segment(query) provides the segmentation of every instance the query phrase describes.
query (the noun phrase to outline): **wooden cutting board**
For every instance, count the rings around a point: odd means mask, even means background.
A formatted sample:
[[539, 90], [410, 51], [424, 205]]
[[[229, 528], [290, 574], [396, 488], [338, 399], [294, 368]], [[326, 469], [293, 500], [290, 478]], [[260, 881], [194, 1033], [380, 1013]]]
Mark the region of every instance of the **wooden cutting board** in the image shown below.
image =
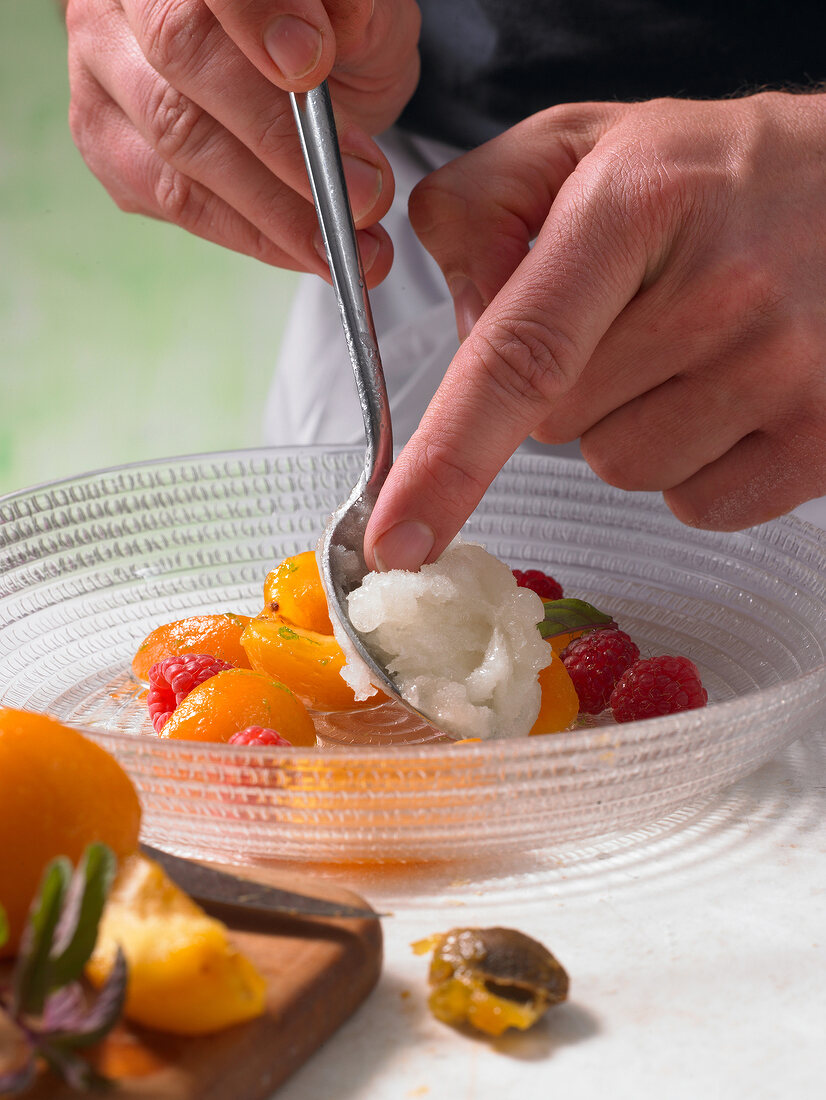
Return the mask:
[[[355, 1010], [379, 980], [382, 956], [382, 934], [379, 920], [260, 917], [241, 919], [225, 910], [212, 912], [231, 927], [233, 941], [259, 968], [269, 984], [268, 1009], [261, 1018], [206, 1037], [182, 1038], [119, 1024], [101, 1049], [100, 1069], [117, 1080], [116, 1088], [105, 1095], [121, 1100], [266, 1100]], [[364, 899], [348, 890], [289, 872], [244, 868], [244, 875], [284, 888], [364, 907]], [[78, 1094], [46, 1074], [25, 1096], [33, 1100], [77, 1100]], [[0, 1016], [0, 1065], [9, 1056], [11, 1033], [7, 1020]]]

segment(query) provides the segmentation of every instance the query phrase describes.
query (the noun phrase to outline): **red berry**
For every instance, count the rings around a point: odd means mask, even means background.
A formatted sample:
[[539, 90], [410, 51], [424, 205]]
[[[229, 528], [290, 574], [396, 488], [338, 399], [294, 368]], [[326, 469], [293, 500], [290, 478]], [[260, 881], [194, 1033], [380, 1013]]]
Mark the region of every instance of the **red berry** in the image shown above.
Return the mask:
[[560, 584], [551, 576], [537, 569], [530, 569], [525, 571], [514, 569], [512, 571], [518, 586], [528, 588], [535, 592], [544, 600], [554, 600], [561, 599], [563, 595], [563, 590]]
[[576, 689], [579, 700], [580, 712], [586, 714], [598, 714], [607, 707], [609, 698], [616, 683], [627, 669], [639, 658], [639, 649], [627, 633], [617, 628], [596, 629], [571, 642], [562, 652], [561, 659]]
[[622, 675], [610, 698], [610, 705], [616, 722], [625, 722], [702, 707], [707, 703], [708, 695], [702, 684], [698, 669], [688, 657], [664, 655], [637, 662]]
[[258, 726], [251, 726], [232, 735], [229, 739], [228, 744], [247, 746], [252, 745], [277, 746], [291, 746], [291, 742], [284, 738], [274, 730]]
[[177, 705], [198, 685], [219, 672], [233, 668], [231, 664], [208, 654], [187, 654], [167, 657], [151, 666], [148, 676], [150, 686], [147, 701], [148, 710], [155, 730], [160, 732]]

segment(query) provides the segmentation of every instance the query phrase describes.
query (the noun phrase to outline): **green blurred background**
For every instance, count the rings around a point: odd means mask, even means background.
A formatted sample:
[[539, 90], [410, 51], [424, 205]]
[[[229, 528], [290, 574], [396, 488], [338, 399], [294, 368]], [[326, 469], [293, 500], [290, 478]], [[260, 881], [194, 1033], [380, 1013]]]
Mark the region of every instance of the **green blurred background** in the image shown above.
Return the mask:
[[105, 466], [161, 456], [254, 445], [260, 441], [261, 414], [296, 276], [226, 251], [165, 224], [120, 212], [83, 162], [69, 135], [64, 26], [53, 0], [0, 0], [0, 493]]

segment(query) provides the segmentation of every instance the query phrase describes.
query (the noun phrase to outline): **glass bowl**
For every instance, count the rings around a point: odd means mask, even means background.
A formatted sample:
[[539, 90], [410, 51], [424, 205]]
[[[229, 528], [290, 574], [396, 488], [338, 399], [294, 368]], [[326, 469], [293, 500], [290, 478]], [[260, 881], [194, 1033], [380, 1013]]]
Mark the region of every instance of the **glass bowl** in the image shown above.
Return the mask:
[[574, 595], [609, 611], [646, 654], [684, 653], [698, 664], [711, 700], [705, 709], [624, 725], [601, 721], [557, 735], [461, 745], [446, 743], [386, 712], [374, 712], [358, 725], [346, 714], [319, 723], [322, 748], [269, 749], [159, 740], [150, 730], [141, 687], [130, 677], [130, 660], [139, 642], [155, 625], [192, 614], [229, 610], [257, 614], [267, 571], [283, 556], [314, 547], [328, 515], [348, 493], [361, 468], [361, 449], [300, 448], [241, 451], [165, 460], [102, 471], [13, 494], [0, 501], [0, 703], [49, 713], [82, 729], [116, 756], [135, 781], [144, 806], [145, 841], [206, 859], [332, 862], [466, 859], [512, 851], [551, 850], [629, 832], [714, 793], [754, 770], [787, 743], [823, 725], [826, 697], [826, 533], [791, 517], [732, 535], [688, 529], [673, 519], [657, 494], [631, 494], [610, 488], [578, 461], [518, 454], [505, 466], [464, 531], [514, 568], [545, 567]]

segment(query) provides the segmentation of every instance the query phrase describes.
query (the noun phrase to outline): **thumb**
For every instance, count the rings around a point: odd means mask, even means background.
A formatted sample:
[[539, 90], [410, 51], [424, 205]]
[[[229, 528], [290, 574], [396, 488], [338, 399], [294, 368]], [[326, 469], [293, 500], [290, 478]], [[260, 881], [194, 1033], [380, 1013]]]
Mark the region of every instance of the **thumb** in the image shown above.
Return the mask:
[[439, 264], [453, 298], [459, 337], [464, 339], [487, 306], [521, 263], [543, 224], [561, 186], [607, 128], [616, 110], [614, 105], [588, 104], [556, 108], [537, 114], [481, 146], [461, 156], [425, 177], [412, 191], [408, 205], [409, 220], [421, 243]]
[[616, 170], [609, 160], [589, 163], [587, 157], [560, 187], [534, 245], [486, 309], [452, 361], [417, 430], [399, 456], [378, 499], [365, 536], [366, 561], [375, 568], [417, 569], [423, 562], [435, 560], [465, 522], [506, 460], [560, 403], [584, 369], [599, 341], [642, 283], [648, 263], [647, 235], [629, 218], [627, 204], [617, 191]]

